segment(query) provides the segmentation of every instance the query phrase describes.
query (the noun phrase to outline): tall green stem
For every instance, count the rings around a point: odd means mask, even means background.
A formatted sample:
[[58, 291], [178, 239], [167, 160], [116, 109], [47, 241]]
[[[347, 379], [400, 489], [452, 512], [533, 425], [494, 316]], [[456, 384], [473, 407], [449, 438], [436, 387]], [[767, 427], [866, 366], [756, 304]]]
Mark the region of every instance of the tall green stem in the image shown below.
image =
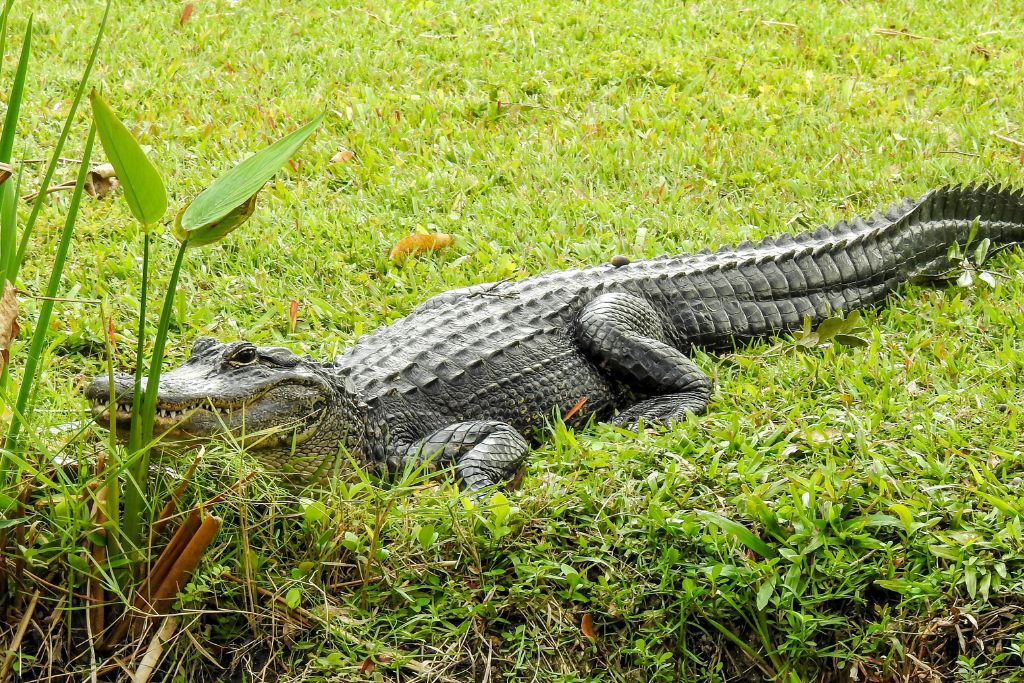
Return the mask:
[[[65, 222], [56, 251], [54, 263], [46, 290], [46, 297], [41, 306], [38, 320], [34, 328], [19, 392], [16, 402], [16, 410], [7, 434], [6, 449], [17, 453], [19, 435], [29, 398], [48, 330], [55, 298], [58, 294], [59, 286], [84, 188], [95, 137], [95, 127], [91, 125], [89, 132], [81, 164]], [[3, 466], [4, 478], [9, 468]]]
[[144, 225], [144, 237], [139, 314], [131, 421], [128, 444], [128, 451], [134, 459], [134, 463], [130, 468], [124, 498], [125, 511], [123, 529], [131, 544], [137, 544], [141, 537], [141, 514], [144, 502], [148, 465], [148, 458], [142, 452], [143, 443], [142, 390], [142, 379], [146, 371], [144, 351], [145, 347], [150, 243], [150, 229]]
[[180, 272], [188, 244], [187, 240], [180, 244], [164, 297], [150, 361], [144, 391], [140, 396], [140, 378], [141, 359], [137, 368], [135, 397], [133, 404], [132, 435], [138, 427], [139, 446], [129, 448], [134, 461], [129, 484], [134, 487], [127, 490], [123, 499], [125, 510], [123, 527], [127, 541], [135, 547], [140, 547], [143, 509], [148, 499], [148, 481], [149, 455], [156, 409], [156, 401], [168, 331]]

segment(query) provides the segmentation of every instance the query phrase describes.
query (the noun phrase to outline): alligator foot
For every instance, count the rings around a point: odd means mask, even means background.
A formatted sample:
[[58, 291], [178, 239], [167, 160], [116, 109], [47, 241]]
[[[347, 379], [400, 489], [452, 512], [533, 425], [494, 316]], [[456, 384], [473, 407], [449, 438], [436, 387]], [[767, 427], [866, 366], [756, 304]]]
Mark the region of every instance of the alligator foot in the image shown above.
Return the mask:
[[654, 308], [643, 298], [621, 293], [610, 293], [598, 297], [584, 307], [578, 320], [577, 340], [585, 354], [601, 367], [636, 391], [651, 397], [632, 406], [617, 416], [613, 422], [621, 426], [635, 426], [639, 420], [665, 424], [684, 419], [687, 413], [701, 413], [706, 409], [712, 389], [712, 381], [683, 352], [668, 343], [661, 320]]
[[437, 431], [429, 436], [406, 447], [402, 459], [414, 458], [418, 461], [430, 460], [442, 465], [448, 462], [454, 462], [455, 472], [464, 491], [473, 492], [513, 478], [528, 453], [529, 445], [516, 430], [506, 423], [493, 421], [468, 421], [455, 423]]
[[635, 431], [639, 429], [641, 419], [645, 425], [655, 424], [669, 426], [676, 422], [680, 422], [686, 419], [687, 413], [700, 414], [706, 409], [709, 396], [696, 392], [663, 395], [641, 401], [637, 403], [615, 416], [611, 421], [615, 425]]

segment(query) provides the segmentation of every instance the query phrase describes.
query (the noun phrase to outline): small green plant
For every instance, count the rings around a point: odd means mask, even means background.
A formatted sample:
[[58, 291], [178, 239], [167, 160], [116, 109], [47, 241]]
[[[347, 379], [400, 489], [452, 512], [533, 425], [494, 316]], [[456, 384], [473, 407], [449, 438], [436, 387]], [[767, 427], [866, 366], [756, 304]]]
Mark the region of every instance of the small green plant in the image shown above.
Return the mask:
[[[161, 177], [135, 138], [102, 97], [94, 90], [90, 96], [93, 106], [93, 115], [104, 150], [124, 187], [124, 196], [135, 219], [142, 225], [144, 238], [138, 338], [131, 425], [128, 443], [131, 476], [124, 497], [124, 537], [133, 548], [141, 545], [142, 513], [147, 499], [149, 459], [162, 361], [176, 299], [177, 282], [188, 247], [212, 245], [239, 227], [252, 214], [259, 191], [313, 133], [323, 120], [322, 115], [239, 164], [217, 180], [178, 213], [173, 230], [179, 246], [166, 289], [148, 363], [143, 360], [146, 334], [146, 297], [149, 273], [151, 226], [162, 218], [166, 210], [166, 194]], [[146, 378], [143, 392], [143, 374]]]
[[994, 273], [983, 269], [984, 265], [992, 255], [991, 242], [989, 238], [985, 238], [975, 243], [980, 223], [975, 219], [971, 224], [966, 242], [962, 248], [958, 242], [952, 242], [947, 251], [948, 273], [950, 277], [956, 274], [956, 284], [961, 287], [970, 288], [980, 284], [989, 288], [995, 287], [996, 282]]

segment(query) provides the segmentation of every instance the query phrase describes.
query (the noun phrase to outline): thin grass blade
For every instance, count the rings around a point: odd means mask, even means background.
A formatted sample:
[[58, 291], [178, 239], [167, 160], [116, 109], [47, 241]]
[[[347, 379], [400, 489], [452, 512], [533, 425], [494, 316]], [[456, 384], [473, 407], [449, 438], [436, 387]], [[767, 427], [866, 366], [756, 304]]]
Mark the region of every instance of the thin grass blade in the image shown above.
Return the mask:
[[9, 163], [12, 157], [14, 142], [28, 68], [29, 59], [31, 51], [32, 29], [32, 20], [30, 16], [25, 33], [21, 51], [10, 95], [2, 132], [0, 132], [0, 162]]

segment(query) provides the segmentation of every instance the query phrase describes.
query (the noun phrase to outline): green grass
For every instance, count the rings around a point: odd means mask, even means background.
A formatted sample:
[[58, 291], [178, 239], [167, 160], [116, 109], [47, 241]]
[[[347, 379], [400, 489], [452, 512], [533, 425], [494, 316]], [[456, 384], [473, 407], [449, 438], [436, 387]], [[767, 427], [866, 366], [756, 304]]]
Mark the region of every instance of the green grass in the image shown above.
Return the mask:
[[[178, 363], [198, 334], [282, 344], [323, 359], [430, 295], [453, 287], [607, 260], [697, 249], [830, 222], [948, 182], [993, 181], [1023, 185], [1021, 149], [992, 133], [1024, 139], [1024, 32], [1004, 2], [831, 3], [819, 9], [771, 0], [748, 2], [364, 2], [341, 11], [307, 1], [286, 10], [262, 0], [203, 2], [180, 28], [181, 3], [117, 3], [93, 79], [162, 169], [177, 208], [244, 156], [326, 109], [325, 125], [300, 153], [302, 163], [269, 186], [250, 225], [185, 263], [168, 359]], [[467, 509], [449, 483], [391, 485], [350, 475], [328, 492], [285, 490], [266, 474], [218, 509], [226, 525], [180, 605], [185, 629], [168, 648], [160, 680], [413, 680], [408, 662], [432, 668], [435, 680], [635, 681], [800, 680], [903, 680], [906, 675], [1001, 681], [1018, 674], [1024, 642], [1024, 459], [1020, 420], [1024, 379], [1024, 260], [1012, 251], [996, 259], [996, 289], [907, 289], [870, 319], [871, 345], [865, 349], [799, 351], [772, 341], [697, 361], [719, 383], [710, 414], [666, 433], [635, 436], [603, 425], [574, 434], [555, 427], [546, 446], [531, 454], [523, 486], [491, 510]], [[84, 417], [83, 382], [105, 371], [103, 325], [96, 305], [61, 301], [55, 315], [31, 425], [37, 461], [62, 488], [31, 491], [31, 532], [22, 554], [42, 591], [43, 617], [84, 586], [79, 550], [89, 528], [73, 500], [88, 482], [88, 460], [105, 447], [101, 433], [49, 430]], [[104, 299], [115, 317], [118, 367], [132, 367], [142, 239], [120, 197], [83, 204], [64, 277], [64, 297]], [[76, 1], [35, 6], [34, 57], [14, 157], [43, 158], [59, 133], [102, 3]], [[82, 681], [90, 665], [77, 601], [56, 624], [46, 649], [31, 630], [23, 652]], [[42, 293], [68, 198], [65, 192], [44, 211], [20, 277], [21, 289]], [[217, 446], [208, 451], [190, 496], [207, 499], [257, 464]], [[454, 247], [395, 269], [386, 258], [394, 241], [421, 227], [454, 233]], [[154, 246], [154, 298], [161, 293], [176, 244], [164, 228]], [[741, 524], [772, 551], [753, 553], [715, 514]], [[38, 303], [26, 301], [21, 342], [12, 352], [17, 376]], [[162, 460], [164, 487], [191, 461], [188, 454]], [[81, 153], [88, 121], [83, 117], [65, 155]], [[358, 673], [368, 655], [389, 653], [373, 673]], [[289, 333], [288, 307], [299, 300], [299, 326]], [[25, 9], [12, 14], [13, 37], [24, 31]], [[877, 28], [904, 28], [919, 38], [878, 34]], [[585, 614], [593, 620], [596, 643], [580, 632]], [[347, 163], [328, 162], [341, 147], [356, 153]], [[24, 186], [33, 186], [43, 165], [29, 165]], [[259, 589], [307, 611], [294, 615]], [[79, 468], [47, 465], [56, 451]], [[30, 680], [42, 675], [27, 659], [19, 663]]]

